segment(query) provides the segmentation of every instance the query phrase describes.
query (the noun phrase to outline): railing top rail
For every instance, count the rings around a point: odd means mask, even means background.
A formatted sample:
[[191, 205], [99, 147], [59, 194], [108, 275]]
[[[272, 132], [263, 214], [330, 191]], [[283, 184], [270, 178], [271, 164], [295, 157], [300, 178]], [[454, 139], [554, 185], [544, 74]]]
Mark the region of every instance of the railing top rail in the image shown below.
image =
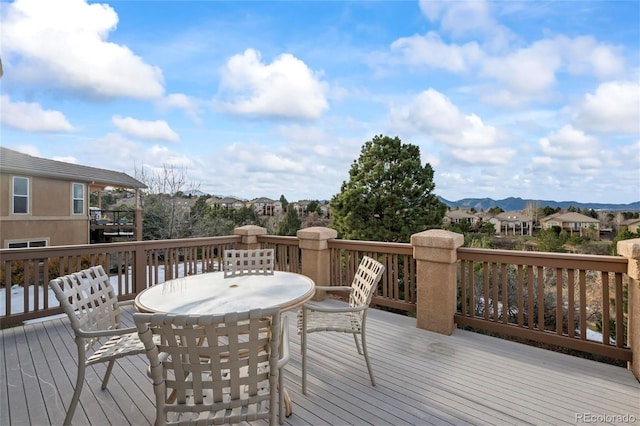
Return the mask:
[[331, 239], [327, 241], [329, 249], [338, 248], [348, 250], [357, 250], [381, 252], [395, 254], [411, 255], [413, 252], [413, 247], [408, 243], [379, 242], [375, 241], [351, 240]]
[[272, 243], [288, 245], [295, 245], [295, 246], [299, 245], [299, 241], [297, 237], [293, 236], [285, 236], [263, 235], [259, 235], [257, 238], [258, 242], [265, 243]]
[[133, 241], [129, 242], [106, 243], [79, 245], [55, 246], [12, 249], [0, 249], [0, 259], [5, 261], [18, 260], [26, 260], [50, 257], [62, 254], [70, 254], [76, 252], [83, 254], [110, 253], [131, 250], [134, 248], [160, 248], [193, 247], [208, 244], [215, 244], [236, 243], [241, 241], [241, 236], [231, 236], [204, 237], [164, 240]]
[[[96, 210], [102, 213], [109, 212], [133, 212], [136, 210], [135, 207], [132, 207], [132, 209], [100, 209], [96, 207], [95, 208], [99, 210]], [[93, 205], [92, 208], [94, 207]]]
[[620, 256], [594, 255], [548, 252], [529, 252], [505, 250], [493, 249], [482, 249], [461, 247], [457, 249], [458, 260], [465, 260], [489, 262], [552, 267], [610, 272], [627, 273], [628, 259]]

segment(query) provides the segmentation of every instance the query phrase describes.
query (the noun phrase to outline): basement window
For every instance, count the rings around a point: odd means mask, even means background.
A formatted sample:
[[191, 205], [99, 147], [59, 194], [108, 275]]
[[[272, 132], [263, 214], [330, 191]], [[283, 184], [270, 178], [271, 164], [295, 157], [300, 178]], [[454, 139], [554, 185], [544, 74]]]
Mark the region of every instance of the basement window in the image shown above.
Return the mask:
[[7, 248], [21, 248], [40, 247], [44, 247], [48, 246], [47, 240], [40, 239], [36, 240], [31, 240], [11, 241], [7, 242]]

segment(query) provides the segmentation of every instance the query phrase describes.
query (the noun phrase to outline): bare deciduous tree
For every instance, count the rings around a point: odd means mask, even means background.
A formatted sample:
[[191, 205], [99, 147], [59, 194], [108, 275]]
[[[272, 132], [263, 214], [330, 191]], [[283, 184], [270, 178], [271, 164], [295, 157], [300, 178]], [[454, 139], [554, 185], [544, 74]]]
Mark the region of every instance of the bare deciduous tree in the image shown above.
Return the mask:
[[187, 182], [187, 172], [186, 168], [164, 163], [161, 168], [154, 168], [145, 167], [144, 164], [134, 166], [135, 177], [146, 185], [147, 189], [142, 197], [143, 209], [143, 227], [144, 239], [167, 239], [183, 237], [185, 233], [182, 224], [187, 222], [190, 206], [180, 204]]

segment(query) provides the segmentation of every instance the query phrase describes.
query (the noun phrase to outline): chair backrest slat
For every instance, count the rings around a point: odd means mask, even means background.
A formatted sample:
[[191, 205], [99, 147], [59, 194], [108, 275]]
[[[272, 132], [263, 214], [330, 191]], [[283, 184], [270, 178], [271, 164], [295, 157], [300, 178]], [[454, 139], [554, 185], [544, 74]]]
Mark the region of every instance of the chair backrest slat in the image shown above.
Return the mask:
[[227, 277], [245, 275], [270, 275], [274, 273], [274, 249], [258, 249], [244, 250], [230, 249], [224, 251], [224, 260], [223, 267], [225, 279]]
[[[150, 374], [154, 383], [158, 418], [155, 424], [164, 424], [168, 413], [173, 418], [178, 412], [180, 420], [187, 422], [208, 419], [212, 416], [219, 416], [230, 422], [252, 421], [259, 419], [272, 419], [277, 411], [276, 392], [278, 349], [280, 337], [280, 322], [278, 307], [221, 315], [134, 314], [134, 319], [141, 340], [145, 346], [150, 365]], [[169, 396], [175, 395], [175, 401]]]
[[[68, 316], [75, 332], [81, 329], [87, 331], [115, 329], [120, 327], [120, 310], [115, 292], [111, 285], [109, 277], [105, 272], [103, 266], [99, 265], [51, 280], [50, 285], [63, 310]], [[92, 340], [88, 345], [94, 344]]]
[[368, 256], [364, 256], [357, 270], [352, 283], [352, 289], [349, 302], [351, 307], [369, 305], [380, 280], [385, 269], [384, 265]]

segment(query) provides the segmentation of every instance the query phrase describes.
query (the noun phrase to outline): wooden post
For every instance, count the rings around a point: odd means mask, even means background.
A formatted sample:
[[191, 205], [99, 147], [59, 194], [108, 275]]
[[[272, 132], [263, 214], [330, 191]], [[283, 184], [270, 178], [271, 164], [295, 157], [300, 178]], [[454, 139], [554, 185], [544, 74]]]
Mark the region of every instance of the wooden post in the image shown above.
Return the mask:
[[140, 199], [140, 192], [137, 188], [135, 191], [135, 199], [134, 218], [135, 216], [134, 225], [134, 239], [137, 241], [143, 241], [143, 210], [141, 206]]
[[144, 246], [139, 244], [135, 244], [135, 248], [132, 250], [134, 254], [133, 264], [134, 270], [133, 277], [133, 281], [135, 296], [147, 287], [146, 276], [147, 278], [147, 261]]
[[428, 230], [411, 236], [411, 243], [413, 247], [414, 257], [417, 262], [417, 327], [443, 334], [450, 335], [455, 328], [454, 317], [456, 311], [457, 295], [457, 248], [463, 245], [464, 239], [462, 234], [441, 230]]
[[633, 373], [636, 379], [640, 380], [640, 239], [630, 239], [617, 242], [617, 252], [622, 256], [628, 259], [628, 275], [629, 279], [628, 298], [628, 333], [627, 340], [632, 352], [632, 359], [628, 366]]

